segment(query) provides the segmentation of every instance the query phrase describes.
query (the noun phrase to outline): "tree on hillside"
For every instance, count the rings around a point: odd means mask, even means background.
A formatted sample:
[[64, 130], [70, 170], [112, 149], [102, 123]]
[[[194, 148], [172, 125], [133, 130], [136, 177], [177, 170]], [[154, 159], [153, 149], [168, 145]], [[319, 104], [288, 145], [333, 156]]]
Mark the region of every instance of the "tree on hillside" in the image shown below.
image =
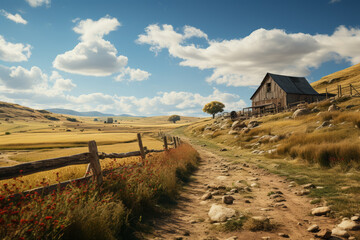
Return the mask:
[[168, 121], [170, 121], [174, 123], [177, 123], [175, 122], [180, 120], [180, 116], [178, 115], [171, 115], [168, 119]]
[[213, 101], [211, 102], [206, 104], [203, 109], [203, 112], [205, 112], [209, 114], [213, 114], [212, 115], [214, 119], [216, 113], [223, 112], [225, 107], [226, 106], [222, 103], [217, 101]]

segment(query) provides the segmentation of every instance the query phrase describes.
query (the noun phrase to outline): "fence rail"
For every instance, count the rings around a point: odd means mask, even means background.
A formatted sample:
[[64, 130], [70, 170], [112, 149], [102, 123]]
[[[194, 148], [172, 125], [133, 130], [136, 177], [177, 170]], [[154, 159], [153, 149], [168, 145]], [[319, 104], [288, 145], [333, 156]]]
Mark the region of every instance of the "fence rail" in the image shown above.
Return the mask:
[[[169, 143], [167, 141], [167, 137], [163, 137], [164, 149], [158, 150], [153, 149], [149, 150], [143, 146], [141, 135], [139, 132], [137, 136], [140, 150], [126, 153], [112, 153], [108, 154], [103, 152], [99, 153], [97, 147], [96, 141], [89, 141], [88, 146], [89, 152], [68, 156], [56, 158], [42, 160], [5, 167], [0, 167], [0, 180], [10, 179], [31, 174], [55, 169], [71, 165], [88, 164], [84, 177], [70, 180], [51, 185], [33, 189], [18, 194], [14, 194], [14, 197], [36, 192], [44, 194], [47, 194], [57, 189], [61, 189], [65, 187], [69, 184], [84, 181], [89, 181], [93, 178], [95, 179], [98, 185], [101, 185], [103, 180], [102, 178], [108, 174], [111, 170], [102, 170], [99, 160], [107, 158], [123, 158], [137, 156], [141, 156], [143, 161], [148, 153], [169, 151], [169, 145], [174, 145], [174, 148], [178, 147], [181, 143], [180, 138], [172, 136], [173, 142]], [[91, 171], [93, 175], [89, 175]]]

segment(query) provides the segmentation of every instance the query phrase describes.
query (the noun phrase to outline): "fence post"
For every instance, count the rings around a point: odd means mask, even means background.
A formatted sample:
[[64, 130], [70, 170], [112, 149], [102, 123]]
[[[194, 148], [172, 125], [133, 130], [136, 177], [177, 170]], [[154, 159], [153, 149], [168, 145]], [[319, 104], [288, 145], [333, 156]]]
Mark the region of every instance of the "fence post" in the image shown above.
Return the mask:
[[342, 89], [341, 85], [339, 85], [340, 91], [340, 95], [342, 98]]
[[326, 87], [326, 99], [328, 99], [328, 91]]
[[165, 151], [168, 151], [168, 147], [167, 138], [168, 137], [164, 136], [163, 139]]
[[177, 147], [176, 137], [174, 136], [173, 138], [174, 148], [178, 148]]
[[349, 84], [350, 92], [350, 96], [352, 96], [352, 86], [353, 85]]
[[90, 164], [89, 164], [91, 167], [94, 175], [97, 181], [98, 185], [101, 185], [103, 181], [101, 170], [101, 168], [98, 155], [98, 151], [97, 146], [95, 141], [89, 141], [88, 146], [89, 151], [90, 155]]
[[337, 92], [338, 92], [337, 96], [340, 97], [340, 89], [338, 84], [337, 87]]
[[140, 150], [141, 156], [144, 161], [145, 158], [145, 154], [142, 141], [141, 136], [141, 134], [139, 133], [137, 133], [137, 137]]

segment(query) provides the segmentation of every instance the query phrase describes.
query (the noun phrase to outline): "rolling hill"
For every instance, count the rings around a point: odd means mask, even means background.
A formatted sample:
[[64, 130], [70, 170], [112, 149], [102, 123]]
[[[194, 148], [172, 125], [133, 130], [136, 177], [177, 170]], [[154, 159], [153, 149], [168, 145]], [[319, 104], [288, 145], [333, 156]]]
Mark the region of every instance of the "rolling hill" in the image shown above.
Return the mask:
[[53, 113], [71, 115], [76, 116], [95, 117], [100, 117], [115, 116], [130, 117], [134, 117], [131, 115], [127, 114], [123, 114], [119, 115], [102, 113], [97, 111], [81, 112], [76, 111], [68, 109], [55, 108], [51, 109], [47, 109], [45, 110]]
[[342, 94], [348, 94], [349, 92], [349, 84], [351, 84], [356, 87], [356, 88], [360, 93], [360, 64], [357, 64], [347, 68], [339, 71], [328, 75], [323, 77], [319, 80], [311, 84], [314, 89], [320, 93], [325, 93], [326, 89], [331, 93], [337, 93], [337, 86], [341, 84], [342, 88], [346, 88], [344, 93]]

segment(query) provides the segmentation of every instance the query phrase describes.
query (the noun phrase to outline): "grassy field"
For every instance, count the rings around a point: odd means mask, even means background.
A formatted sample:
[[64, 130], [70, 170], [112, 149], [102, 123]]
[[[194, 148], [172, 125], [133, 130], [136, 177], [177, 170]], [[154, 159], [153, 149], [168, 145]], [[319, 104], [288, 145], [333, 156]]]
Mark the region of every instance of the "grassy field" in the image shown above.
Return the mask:
[[[175, 124], [168, 121], [166, 116], [156, 117], [143, 118], [137, 117], [113, 117], [118, 122], [111, 124], [104, 124], [101, 117], [95, 122], [94, 118], [86, 117], [75, 117], [79, 122], [71, 122], [62, 120], [56, 121], [50, 121], [46, 119], [16, 118], [11, 118], [8, 120], [0, 119], [0, 165], [2, 167], [27, 162], [72, 155], [88, 151], [88, 141], [95, 140], [97, 143], [99, 152], [112, 153], [121, 153], [139, 150], [136, 133], [142, 133], [143, 145], [150, 149], [163, 149], [163, 142], [156, 138], [158, 131], [168, 131], [177, 127], [189, 125], [191, 122], [202, 120], [198, 118], [184, 117], [180, 121]], [[39, 186], [41, 182], [54, 183], [84, 176], [87, 165], [76, 165], [39, 173], [23, 177], [22, 182], [21, 189], [27, 189]], [[119, 160], [118, 163], [127, 163], [139, 161], [138, 157]], [[106, 159], [101, 161], [102, 167], [106, 167], [112, 160]], [[0, 184], [6, 183], [11, 184], [17, 182], [13, 180], [2, 180]], [[20, 105], [16, 108], [21, 110]]]

